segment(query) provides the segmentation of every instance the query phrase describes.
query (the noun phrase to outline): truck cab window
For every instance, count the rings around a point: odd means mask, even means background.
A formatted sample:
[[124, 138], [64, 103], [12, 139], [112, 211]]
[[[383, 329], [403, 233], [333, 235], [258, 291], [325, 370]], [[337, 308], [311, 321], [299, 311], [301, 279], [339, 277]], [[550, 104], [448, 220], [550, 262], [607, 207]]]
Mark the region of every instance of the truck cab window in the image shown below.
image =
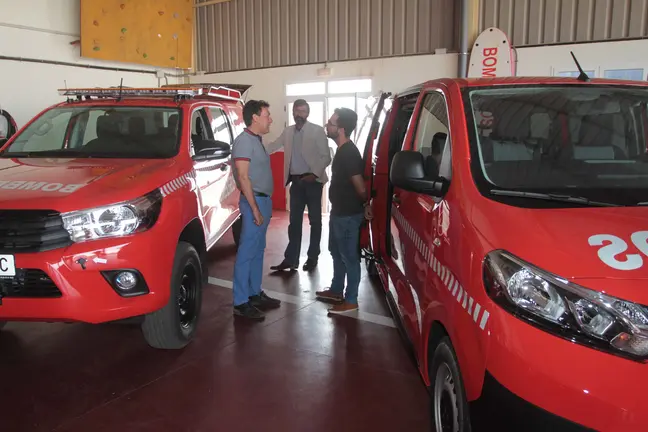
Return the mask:
[[232, 145], [232, 136], [230, 128], [227, 117], [221, 108], [211, 107], [210, 110], [211, 116], [212, 118], [211, 125], [215, 140], [223, 142]]

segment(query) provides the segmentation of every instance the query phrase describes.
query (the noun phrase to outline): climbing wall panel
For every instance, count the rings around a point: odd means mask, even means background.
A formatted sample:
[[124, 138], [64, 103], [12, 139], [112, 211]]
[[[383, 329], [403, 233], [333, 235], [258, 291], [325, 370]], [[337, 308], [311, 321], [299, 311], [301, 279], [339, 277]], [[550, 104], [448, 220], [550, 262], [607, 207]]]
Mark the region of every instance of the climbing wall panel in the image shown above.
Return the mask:
[[81, 0], [81, 56], [103, 60], [143, 64], [161, 67], [189, 69], [192, 65], [193, 27], [193, 0]]

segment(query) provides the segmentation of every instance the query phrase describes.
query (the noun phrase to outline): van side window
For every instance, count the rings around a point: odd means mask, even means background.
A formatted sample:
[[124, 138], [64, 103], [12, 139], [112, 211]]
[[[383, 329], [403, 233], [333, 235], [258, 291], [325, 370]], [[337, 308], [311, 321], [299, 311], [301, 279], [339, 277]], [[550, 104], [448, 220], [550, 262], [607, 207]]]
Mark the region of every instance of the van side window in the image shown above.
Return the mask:
[[414, 140], [412, 149], [419, 152], [424, 156], [425, 162], [426, 173], [432, 177], [435, 173], [446, 178], [450, 179], [451, 165], [449, 132], [447, 108], [445, 100], [441, 93], [433, 91], [425, 96], [420, 114], [418, 118]]
[[232, 145], [232, 137], [227, 117], [223, 110], [220, 108], [214, 107], [210, 107], [210, 111], [212, 119], [211, 124], [215, 140], [223, 142]]

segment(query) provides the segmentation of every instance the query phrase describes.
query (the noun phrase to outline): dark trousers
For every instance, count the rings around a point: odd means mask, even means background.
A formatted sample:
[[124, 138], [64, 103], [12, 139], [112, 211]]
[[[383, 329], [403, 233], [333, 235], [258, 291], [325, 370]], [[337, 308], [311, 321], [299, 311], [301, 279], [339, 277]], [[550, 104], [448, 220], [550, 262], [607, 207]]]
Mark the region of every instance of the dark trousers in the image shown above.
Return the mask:
[[288, 231], [289, 242], [284, 255], [286, 262], [292, 265], [298, 265], [301, 250], [303, 217], [305, 208], [307, 207], [310, 225], [310, 243], [307, 255], [309, 259], [317, 260], [320, 253], [320, 246], [322, 227], [322, 200], [323, 184], [316, 181], [308, 182], [297, 178], [291, 181], [290, 192], [290, 223]]

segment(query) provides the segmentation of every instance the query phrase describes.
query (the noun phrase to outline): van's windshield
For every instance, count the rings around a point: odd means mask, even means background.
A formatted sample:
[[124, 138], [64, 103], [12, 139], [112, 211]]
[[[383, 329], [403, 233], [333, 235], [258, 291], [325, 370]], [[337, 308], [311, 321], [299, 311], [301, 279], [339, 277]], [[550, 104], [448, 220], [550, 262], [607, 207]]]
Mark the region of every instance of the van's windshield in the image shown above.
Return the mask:
[[493, 195], [493, 191], [519, 191], [572, 196], [619, 205], [636, 205], [648, 201], [648, 89], [591, 85], [504, 87], [467, 90], [463, 95], [467, 109], [473, 174], [482, 193]]
[[67, 157], [82, 158], [95, 157], [118, 158], [165, 158], [175, 156], [178, 148], [178, 127], [179, 109], [175, 108], [120, 106], [98, 106], [94, 107], [79, 106], [75, 107], [60, 107], [49, 110], [39, 117], [15, 138], [12, 143], [0, 154], [4, 158], [19, 157]]

